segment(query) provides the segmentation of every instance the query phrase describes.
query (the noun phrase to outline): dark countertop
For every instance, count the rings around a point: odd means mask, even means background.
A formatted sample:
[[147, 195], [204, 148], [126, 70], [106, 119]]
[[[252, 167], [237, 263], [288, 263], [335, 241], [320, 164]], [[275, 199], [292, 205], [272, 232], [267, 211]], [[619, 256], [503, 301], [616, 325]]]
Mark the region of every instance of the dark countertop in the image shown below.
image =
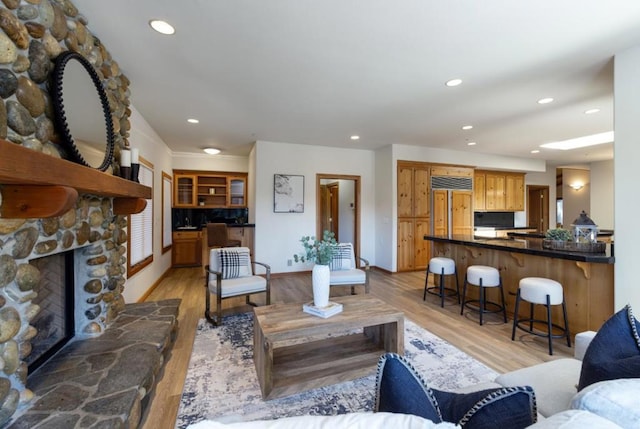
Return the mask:
[[[532, 238], [545, 238], [545, 233], [537, 232], [511, 232], [507, 233], [508, 236], [520, 238], [520, 237], [527, 238], [527, 237]], [[612, 230], [603, 230], [598, 232], [597, 237], [610, 237], [614, 234]]]
[[490, 249], [504, 251], [534, 255], [552, 258], [571, 260], [585, 262], [613, 264], [615, 260], [613, 256], [612, 246], [608, 242], [605, 253], [595, 253], [577, 252], [548, 249], [542, 248], [542, 241], [538, 239], [530, 240], [523, 238], [476, 238], [472, 235], [462, 235], [444, 236], [432, 235], [426, 234], [423, 239], [438, 242], [442, 242]]
[[[200, 231], [206, 229], [206, 224], [198, 226], [182, 227], [174, 227], [173, 231]], [[230, 223], [226, 225], [229, 228], [241, 228], [239, 227], [255, 228], [255, 224], [251, 223]]]
[[537, 229], [533, 227], [524, 226], [526, 227], [517, 227], [497, 226], [484, 226], [476, 225], [476, 228], [491, 228], [497, 230], [533, 230]]

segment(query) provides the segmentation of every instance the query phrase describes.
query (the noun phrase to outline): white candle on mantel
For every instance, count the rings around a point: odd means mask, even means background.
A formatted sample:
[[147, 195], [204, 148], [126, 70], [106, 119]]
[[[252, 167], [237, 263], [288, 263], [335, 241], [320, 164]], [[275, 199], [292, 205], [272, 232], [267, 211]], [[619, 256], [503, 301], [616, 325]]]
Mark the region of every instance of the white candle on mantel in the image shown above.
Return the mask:
[[134, 164], [139, 164], [139, 149], [136, 148], [132, 148], [131, 151], [131, 163]]
[[120, 163], [121, 167], [130, 167], [131, 165], [131, 151], [127, 150], [122, 150], [121, 152], [121, 156]]

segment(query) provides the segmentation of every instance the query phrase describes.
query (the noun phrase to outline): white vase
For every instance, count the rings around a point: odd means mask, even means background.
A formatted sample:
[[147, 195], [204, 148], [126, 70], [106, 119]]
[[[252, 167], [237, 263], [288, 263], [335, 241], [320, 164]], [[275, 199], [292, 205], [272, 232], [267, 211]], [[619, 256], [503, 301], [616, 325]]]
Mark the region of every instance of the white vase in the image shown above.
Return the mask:
[[330, 271], [328, 265], [315, 264], [312, 270], [312, 282], [314, 302], [314, 306], [319, 307], [326, 307], [329, 301], [330, 287]]

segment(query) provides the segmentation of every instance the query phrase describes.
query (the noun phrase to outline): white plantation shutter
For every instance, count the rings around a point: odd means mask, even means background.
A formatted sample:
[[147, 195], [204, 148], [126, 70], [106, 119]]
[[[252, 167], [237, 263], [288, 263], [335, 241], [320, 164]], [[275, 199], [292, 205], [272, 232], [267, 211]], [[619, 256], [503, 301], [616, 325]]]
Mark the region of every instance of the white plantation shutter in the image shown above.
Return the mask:
[[[152, 258], [153, 254], [153, 204], [152, 199], [148, 199], [146, 207], [143, 211], [137, 214], [130, 215], [129, 246], [130, 259], [128, 265], [131, 267], [144, 261], [148, 258]], [[139, 183], [153, 188], [153, 165], [140, 162]]]

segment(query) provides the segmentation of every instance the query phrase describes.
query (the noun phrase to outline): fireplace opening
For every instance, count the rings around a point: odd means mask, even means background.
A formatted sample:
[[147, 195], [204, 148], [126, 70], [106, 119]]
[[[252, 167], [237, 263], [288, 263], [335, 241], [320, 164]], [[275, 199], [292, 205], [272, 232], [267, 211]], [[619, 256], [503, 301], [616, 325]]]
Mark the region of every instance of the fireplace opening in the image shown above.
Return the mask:
[[31, 339], [32, 352], [24, 359], [28, 365], [28, 373], [31, 374], [42, 365], [66, 344], [74, 335], [75, 328], [74, 311], [74, 250], [64, 252], [40, 258], [30, 260], [29, 264], [35, 266], [40, 272], [40, 281], [35, 290], [38, 296], [31, 301], [40, 306], [40, 311], [29, 323], [38, 330], [36, 336]]

